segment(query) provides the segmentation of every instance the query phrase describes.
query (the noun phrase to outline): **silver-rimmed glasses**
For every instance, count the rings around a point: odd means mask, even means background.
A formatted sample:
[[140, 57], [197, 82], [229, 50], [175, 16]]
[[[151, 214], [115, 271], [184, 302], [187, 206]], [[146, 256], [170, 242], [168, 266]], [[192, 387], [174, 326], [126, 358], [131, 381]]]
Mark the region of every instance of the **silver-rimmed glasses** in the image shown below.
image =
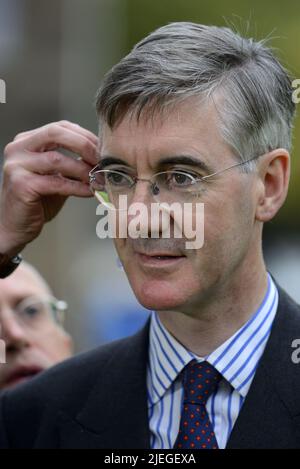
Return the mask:
[[119, 206], [120, 196], [132, 197], [135, 186], [139, 180], [149, 183], [154, 200], [159, 203], [190, 202], [194, 200], [195, 195], [200, 195], [204, 188], [204, 183], [206, 180], [231, 169], [245, 164], [258, 158], [257, 156], [242, 162], [237, 163], [218, 171], [205, 176], [200, 176], [197, 172], [190, 170], [173, 169], [157, 173], [148, 179], [140, 178], [129, 172], [127, 168], [101, 169], [98, 164], [89, 174], [91, 188], [96, 198], [103, 204], [118, 210]]
[[32, 329], [41, 329], [52, 321], [62, 326], [68, 306], [65, 301], [58, 300], [53, 297], [49, 297], [41, 298], [37, 296], [33, 296], [28, 298], [27, 298], [18, 304], [14, 309], [14, 314], [18, 321], [21, 324]]

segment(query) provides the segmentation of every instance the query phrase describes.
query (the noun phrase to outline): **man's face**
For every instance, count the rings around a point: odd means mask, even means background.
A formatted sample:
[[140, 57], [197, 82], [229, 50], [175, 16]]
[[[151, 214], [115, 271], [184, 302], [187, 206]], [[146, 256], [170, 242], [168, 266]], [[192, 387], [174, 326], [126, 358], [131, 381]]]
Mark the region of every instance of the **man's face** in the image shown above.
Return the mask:
[[72, 342], [68, 334], [51, 318], [44, 320], [34, 317], [35, 310], [28, 308], [27, 317], [20, 318], [14, 311], [28, 299], [45, 299], [50, 297], [50, 292], [44, 282], [32, 268], [26, 265], [21, 265], [11, 276], [4, 280], [0, 280], [0, 338], [5, 342], [6, 350], [6, 364], [0, 364], [0, 389], [11, 387], [32, 377], [38, 373], [71, 356], [72, 350]]
[[[204, 246], [197, 250], [185, 249], [185, 240], [172, 239], [136, 240], [128, 238], [114, 240], [120, 258], [135, 294], [141, 304], [150, 309], [179, 311], [194, 315], [199, 304], [209, 300], [217, 285], [221, 285], [238, 272], [238, 268], [257, 254], [258, 225], [255, 221], [255, 176], [241, 172], [239, 168], [234, 168], [208, 180], [196, 202], [204, 202], [205, 220], [205, 235]], [[221, 170], [237, 162], [230, 147], [223, 141], [218, 129], [217, 115], [213, 105], [196, 107], [192, 102], [186, 102], [173, 110], [163, 121], [158, 118], [155, 124], [142, 120], [138, 123], [133, 119], [126, 118], [112, 131], [105, 125], [102, 135], [101, 157], [112, 156], [122, 160], [133, 169], [138, 177], [147, 179], [157, 172], [176, 168], [183, 170], [195, 170], [202, 176], [207, 175], [195, 164], [161, 164], [162, 159], [184, 155], [189, 155], [198, 161], [204, 162], [211, 173]], [[131, 202], [142, 202], [148, 205], [154, 201], [148, 183], [140, 181], [137, 185]], [[160, 255], [173, 255], [173, 259], [156, 258]]]

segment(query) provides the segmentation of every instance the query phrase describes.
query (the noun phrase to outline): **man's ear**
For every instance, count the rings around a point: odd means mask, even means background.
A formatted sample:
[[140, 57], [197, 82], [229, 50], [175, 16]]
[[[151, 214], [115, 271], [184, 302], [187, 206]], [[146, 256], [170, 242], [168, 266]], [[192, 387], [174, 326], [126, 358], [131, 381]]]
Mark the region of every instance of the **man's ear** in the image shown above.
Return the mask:
[[258, 168], [259, 188], [258, 201], [256, 211], [256, 219], [262, 222], [266, 222], [272, 219], [277, 213], [283, 204], [287, 196], [290, 176], [290, 156], [288, 150], [280, 148], [265, 154], [259, 163]]

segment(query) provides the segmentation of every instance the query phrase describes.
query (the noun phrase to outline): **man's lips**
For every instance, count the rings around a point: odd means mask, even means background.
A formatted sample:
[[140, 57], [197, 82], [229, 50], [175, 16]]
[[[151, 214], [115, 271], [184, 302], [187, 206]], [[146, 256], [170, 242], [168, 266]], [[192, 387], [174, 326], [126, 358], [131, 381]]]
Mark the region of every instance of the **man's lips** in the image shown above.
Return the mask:
[[138, 250], [134, 251], [138, 254], [143, 255], [149, 257], [185, 257], [183, 254], [177, 251], [176, 252], [164, 251], [153, 251], [149, 252]]
[[140, 262], [145, 265], [156, 267], [171, 265], [172, 265], [186, 258], [187, 257], [181, 254], [166, 252], [153, 252], [149, 253], [139, 252], [135, 252]]
[[5, 382], [5, 386], [8, 387], [12, 386], [22, 381], [27, 380], [34, 377], [34, 376], [43, 371], [43, 368], [33, 365], [31, 366], [20, 366], [15, 368], [8, 376]]

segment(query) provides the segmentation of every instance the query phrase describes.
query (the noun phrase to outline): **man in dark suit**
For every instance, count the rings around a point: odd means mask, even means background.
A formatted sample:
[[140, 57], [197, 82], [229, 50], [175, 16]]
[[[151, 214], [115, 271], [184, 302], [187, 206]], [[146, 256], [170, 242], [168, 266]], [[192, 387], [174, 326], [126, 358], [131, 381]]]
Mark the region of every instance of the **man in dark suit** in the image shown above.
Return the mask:
[[[144, 329], [133, 337], [106, 345], [96, 350], [69, 360], [36, 378], [25, 386], [15, 390], [2, 398], [0, 423], [1, 447], [24, 448], [102, 448], [107, 449], [124, 448], [150, 448], [150, 434], [147, 409], [146, 368], [148, 356], [148, 324]], [[300, 434], [300, 366], [293, 363], [291, 357], [293, 351], [291, 344], [295, 337], [300, 337], [300, 308], [281, 290], [279, 306], [272, 333], [247, 398], [228, 441], [227, 448], [299, 448]]]
[[[143, 40], [107, 74], [97, 96], [100, 131], [100, 160], [95, 168], [98, 138], [75, 124], [64, 121], [18, 135], [6, 148], [0, 212], [0, 273], [7, 276], [21, 260], [15, 255], [39, 233], [45, 223], [56, 215], [69, 195], [89, 197], [88, 179], [96, 197], [120, 215], [120, 196], [149, 210], [153, 202], [167, 204], [173, 236], [165, 237], [162, 221], [155, 225], [158, 233], [152, 234], [145, 216], [139, 220], [139, 229], [148, 236], [130, 236], [129, 224], [136, 221], [136, 213], [127, 211], [128, 236], [115, 238], [116, 249], [137, 299], [153, 312], [145, 328], [134, 336], [108, 345], [65, 362], [15, 390], [4, 394], [0, 400], [0, 445], [5, 448], [173, 448], [177, 450], [228, 448], [300, 448], [300, 374], [297, 345], [300, 334], [300, 308], [278, 285], [266, 270], [261, 247], [263, 224], [273, 218], [285, 201], [289, 185], [291, 132], [295, 108], [289, 75], [263, 43], [243, 38], [229, 29], [186, 23], [174, 23], [161, 28]], [[201, 204], [205, 206], [204, 245], [191, 249], [186, 236], [175, 236], [176, 212], [180, 211], [197, 225]], [[72, 160], [55, 150], [61, 146], [78, 153], [82, 159]], [[169, 209], [176, 202], [176, 210]]]

